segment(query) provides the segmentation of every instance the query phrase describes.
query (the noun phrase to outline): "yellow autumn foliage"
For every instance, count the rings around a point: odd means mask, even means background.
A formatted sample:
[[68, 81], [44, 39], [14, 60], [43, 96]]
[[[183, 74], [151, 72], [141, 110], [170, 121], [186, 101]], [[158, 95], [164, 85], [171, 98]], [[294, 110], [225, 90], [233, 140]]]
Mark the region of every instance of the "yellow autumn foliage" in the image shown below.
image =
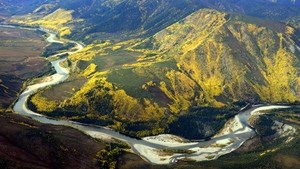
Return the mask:
[[96, 87], [101, 84], [104, 88], [112, 89], [112, 85], [108, 83], [106, 83], [106, 79], [105, 78], [101, 78], [94, 76], [92, 76], [84, 86], [82, 86], [80, 90], [75, 93], [72, 97], [65, 102], [65, 104], [73, 106], [79, 105], [84, 102], [87, 103], [89, 98], [88, 97], [86, 94], [87, 93], [94, 90], [95, 88]]
[[164, 108], [162, 108], [156, 103], [151, 103], [151, 101], [147, 99], [144, 99], [144, 102], [138, 100], [128, 95], [127, 94], [125, 90], [115, 90], [117, 91], [112, 91], [110, 92], [113, 98], [114, 111], [116, 116], [123, 120], [132, 121], [145, 121], [162, 118], [161, 117], [164, 112]]
[[282, 48], [279, 48], [273, 61], [270, 58], [264, 57], [264, 62], [266, 65], [266, 70], [262, 70], [264, 78], [266, 79], [267, 83], [266, 85], [261, 85], [263, 86], [256, 85], [256, 89], [260, 95], [265, 101], [281, 102], [293, 102], [297, 99], [291, 90], [291, 84], [293, 84], [296, 80], [297, 76], [297, 72], [294, 66], [294, 58], [293, 58], [291, 53], [287, 51]]
[[122, 46], [118, 45], [114, 46], [112, 48], [113, 52], [114, 51], [118, 50], [122, 48]]
[[57, 107], [58, 105], [59, 104], [54, 101], [47, 100], [47, 99], [43, 97], [40, 93], [35, 94], [31, 99], [31, 102], [35, 105], [38, 112], [53, 112]]
[[153, 37], [154, 46], [157, 46], [159, 51], [164, 51], [172, 49], [177, 51], [176, 52], [186, 53], [195, 49], [209, 38], [213, 32], [217, 31], [226, 23], [225, 14], [217, 11], [207, 9], [203, 9], [194, 13], [187, 17], [183, 20], [174, 24], [159, 32]]
[[169, 72], [166, 75], [170, 81], [171, 85], [172, 86], [167, 86], [166, 82], [161, 82], [159, 88], [160, 86], [161, 91], [165, 93], [166, 96], [172, 100], [173, 100], [173, 104], [169, 105], [172, 112], [174, 112], [178, 113], [181, 111], [187, 110], [191, 105], [195, 97], [195, 95], [196, 83], [185, 75], [185, 74], [173, 70]]
[[[63, 37], [63, 36], [71, 34], [71, 27], [67, 24], [71, 21], [73, 21], [72, 13], [74, 12], [72, 10], [58, 9], [57, 10], [50, 14], [44, 17], [40, 18], [34, 18], [30, 16], [28, 16], [22, 19], [18, 19], [14, 20], [12, 20], [21, 24], [32, 25], [37, 25], [50, 30], [58, 31], [60, 36]], [[32, 19], [27, 19], [30, 18]]]
[[[76, 107], [83, 104], [88, 107], [87, 114], [93, 114], [100, 106], [92, 105], [103, 99], [109, 107], [109, 116], [116, 120], [132, 122], [158, 120], [166, 116], [168, 112], [182, 114], [194, 106], [205, 106], [220, 107], [244, 99], [259, 99], [270, 102], [291, 102], [298, 100], [297, 95], [300, 91], [300, 82], [297, 67], [297, 59], [293, 53], [289, 52], [287, 45], [293, 41], [286, 35], [278, 34], [272, 29], [231, 19], [223, 13], [207, 9], [198, 11], [178, 22], [157, 33], [153, 37], [142, 40], [128, 41], [115, 44], [109, 41], [97, 44], [90, 44], [78, 53], [69, 57], [72, 62], [80, 60], [90, 64], [85, 70], [81, 70], [80, 74], [88, 78], [88, 82], [68, 100], [63, 103], [65, 107], [71, 106]], [[115, 53], [123, 56], [121, 51], [125, 49], [142, 52], [134, 56], [139, 59], [125, 62], [111, 68], [107, 68], [105, 72], [97, 72], [97, 64], [102, 60], [97, 58], [107, 54], [113, 58]], [[116, 122], [116, 126], [121, 128], [121, 123]], [[129, 66], [133, 71], [127, 71]], [[135, 89], [144, 93], [139, 94]], [[290, 34], [293, 30], [287, 30]], [[113, 52], [122, 48], [119, 52]], [[116, 74], [114, 70], [118, 70]]]
[[136, 119], [142, 114], [139, 113], [143, 111], [143, 109], [141, 105], [140, 105], [136, 99], [129, 96], [128, 96], [124, 90], [119, 90], [115, 91], [111, 91], [111, 93], [113, 96], [113, 101], [115, 114], [120, 118], [125, 120]]
[[83, 75], [83, 76], [87, 77], [96, 72], [97, 66], [96, 64], [92, 63], [84, 70]]
[[[190, 77], [196, 81], [199, 86], [203, 89], [202, 91], [204, 94], [206, 102], [214, 105], [215, 106], [219, 106], [223, 105], [219, 103], [214, 98], [218, 96], [224, 91], [224, 86], [225, 78], [224, 73], [221, 68], [222, 63], [221, 60], [225, 52], [224, 47], [220, 43], [210, 40], [203, 44], [203, 51], [205, 55], [201, 56], [202, 57], [201, 64], [199, 64], [200, 60], [198, 58], [197, 54], [193, 51], [188, 52], [183, 58], [180, 58], [178, 65], [180, 69], [189, 72]], [[203, 104], [203, 99], [199, 99], [199, 104]]]
[[152, 119], [160, 119], [163, 115], [165, 111], [165, 109], [164, 108], [159, 106], [157, 103], [153, 103], [148, 99], [144, 98], [145, 112], [144, 117], [148, 117], [147, 119], [151, 120]]
[[107, 54], [109, 49], [110, 49], [111, 42], [110, 41], [106, 41], [106, 42], [98, 44], [90, 44], [84, 47], [81, 51], [71, 55], [70, 57], [69, 55], [69, 59], [74, 62], [79, 61], [77, 60], [89, 61], [93, 60], [96, 56], [100, 56], [105, 55]]
[[286, 34], [290, 35], [294, 34], [295, 30], [295, 29], [289, 26], [286, 26]]

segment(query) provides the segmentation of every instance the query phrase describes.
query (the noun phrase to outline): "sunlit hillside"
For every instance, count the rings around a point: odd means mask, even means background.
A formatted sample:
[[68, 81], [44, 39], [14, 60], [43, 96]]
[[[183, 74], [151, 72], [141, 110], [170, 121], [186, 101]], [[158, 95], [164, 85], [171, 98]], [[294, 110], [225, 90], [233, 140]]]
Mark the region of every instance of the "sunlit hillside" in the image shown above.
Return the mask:
[[268, 169], [299, 169], [300, 161], [300, 0], [0, 0], [0, 169], [62, 169], [66, 168], [113, 169]]
[[[150, 37], [145, 39], [139, 39], [116, 43], [107, 41], [99, 44], [90, 44], [80, 52], [69, 57], [70, 63], [69, 68], [74, 72], [70, 81], [74, 83], [74, 79], [83, 78], [87, 80], [85, 84], [79, 83], [83, 87], [77, 88], [76, 84], [63, 84], [39, 93], [33, 96], [31, 101], [36, 110], [51, 116], [64, 116], [75, 120], [84, 121], [88, 119], [92, 122], [109, 125], [122, 131], [129, 130], [131, 123], [138, 125], [145, 122], [156, 125], [147, 125], [141, 128], [137, 135], [157, 134], [165, 131], [168, 125], [181, 115], [189, 114], [192, 107], [204, 107], [227, 108], [240, 101], [249, 102], [256, 102], [279, 103], [286, 102], [293, 103], [299, 101], [300, 85], [298, 60], [299, 50], [292, 39], [295, 35], [292, 28], [280, 23], [259, 24], [255, 19], [244, 19], [237, 15], [231, 15], [213, 10], [204, 9], [196, 12]], [[49, 92], [57, 92], [55, 97], [49, 97]]]

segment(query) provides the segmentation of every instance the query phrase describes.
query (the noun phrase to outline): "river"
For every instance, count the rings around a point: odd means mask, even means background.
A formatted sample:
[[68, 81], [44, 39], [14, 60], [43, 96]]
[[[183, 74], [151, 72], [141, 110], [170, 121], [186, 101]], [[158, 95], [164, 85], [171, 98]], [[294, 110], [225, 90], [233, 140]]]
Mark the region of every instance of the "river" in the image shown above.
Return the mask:
[[[289, 106], [269, 105], [253, 106], [246, 110], [241, 111], [229, 122], [224, 127], [223, 131], [209, 140], [208, 141], [190, 142], [177, 141], [181, 138], [171, 135], [162, 135], [144, 138], [139, 140], [123, 135], [118, 132], [108, 128], [88, 125], [66, 120], [61, 120], [53, 119], [29, 110], [26, 105], [29, 97], [40, 89], [50, 86], [52, 86], [65, 81], [69, 75], [69, 70], [59, 64], [67, 58], [63, 59], [59, 59], [51, 62], [56, 71], [56, 74], [51, 75], [50, 81], [43, 82], [29, 86], [21, 93], [13, 108], [15, 113], [28, 117], [45, 124], [60, 125], [72, 127], [81, 131], [94, 138], [105, 139], [109, 139], [114, 138], [125, 142], [131, 146], [131, 150], [150, 163], [163, 164], [176, 163], [179, 159], [188, 158], [197, 161], [212, 160], [229, 153], [237, 149], [247, 140], [255, 136], [256, 132], [251, 128], [248, 122], [249, 118], [259, 111], [275, 109], [291, 108]], [[64, 43], [68, 42], [76, 44], [76, 51], [68, 52], [63, 52], [65, 53], [72, 54], [80, 51], [83, 47], [83, 45], [75, 41], [67, 40], [62, 41], [56, 38], [56, 35], [46, 30], [41, 30], [49, 34], [47, 41], [50, 43], [56, 42], [57, 43]], [[189, 154], [180, 153], [168, 154], [163, 153], [162, 149], [187, 150], [193, 152]]]

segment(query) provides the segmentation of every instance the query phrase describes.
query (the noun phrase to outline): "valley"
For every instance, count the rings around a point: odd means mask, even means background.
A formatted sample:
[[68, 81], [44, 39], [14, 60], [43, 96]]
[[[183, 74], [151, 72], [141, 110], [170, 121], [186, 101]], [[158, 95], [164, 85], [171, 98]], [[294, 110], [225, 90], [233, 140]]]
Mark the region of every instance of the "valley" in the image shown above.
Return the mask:
[[[277, 1], [261, 0], [246, 1], [194, 0], [173, 1], [169, 0], [148, 1], [98, 0], [75, 1], [65, 0], [25, 0], [20, 3], [14, 0], [0, 1], [0, 56], [0, 121], [14, 130], [0, 130], [0, 135], [5, 146], [0, 147], [0, 168], [18, 168], [23, 165], [33, 168], [68, 168], [76, 164], [66, 158], [84, 160], [81, 164], [83, 168], [272, 168], [297, 168], [299, 164], [299, 111], [300, 93], [299, 60], [300, 52], [299, 1], [281, 0]], [[65, 158], [58, 157], [50, 153], [49, 158], [41, 156], [44, 160], [35, 157], [41, 149], [24, 145], [22, 139], [31, 139], [31, 135], [22, 136], [20, 144], [12, 139], [17, 133], [27, 133], [31, 127], [44, 134], [32, 137], [33, 141], [44, 140], [38, 147], [46, 146], [48, 152], [64, 153]], [[57, 144], [48, 144], [44, 138], [55, 137], [55, 143], [64, 143], [66, 139], [76, 137], [77, 134], [83, 143], [73, 140], [67, 149], [87, 147], [91, 152], [80, 155], [57, 148]], [[11, 147], [18, 154], [22, 154], [21, 158], [6, 152]], [[57, 132], [52, 133], [53, 129], [69, 131], [59, 137]], [[99, 144], [91, 149], [91, 144]], [[34, 155], [25, 158], [26, 154]]]
[[[196, 12], [177, 23], [172, 25], [150, 37], [120, 42], [106, 41], [90, 44], [85, 47], [79, 52], [69, 56], [66, 62], [70, 70], [70, 76], [66, 82], [40, 91], [30, 98], [28, 106], [33, 110], [51, 117], [59, 117], [81, 122], [92, 124], [104, 125], [134, 137], [141, 137], [166, 133], [178, 135], [191, 139], [203, 139], [214, 135], [237, 111], [248, 103], [295, 103], [299, 101], [299, 65], [297, 44], [292, 40], [299, 35], [287, 34], [288, 27], [284, 24], [272, 22], [266, 22], [256, 25], [254, 18], [242, 18], [236, 15], [230, 15], [212, 10], [204, 9]], [[185, 132], [178, 126], [185, 127], [185, 122], [189, 123], [194, 123], [198, 126], [192, 130], [190, 135], [180, 135]], [[43, 106], [50, 103], [51, 108]], [[49, 94], [55, 92], [55, 97]], [[238, 32], [243, 31], [243, 36]], [[201, 20], [196, 18], [206, 18]]]
[[[57, 84], [66, 80], [69, 73], [67, 69], [61, 67], [59, 63], [64, 61], [67, 58], [52, 61], [52, 64], [56, 70], [56, 74], [52, 75], [52, 80], [27, 87], [23, 93], [20, 96], [14, 107], [15, 112], [21, 115], [30, 117], [42, 123], [58, 125], [69, 126], [77, 129], [92, 137], [104, 140], [117, 139], [126, 142], [131, 148], [132, 152], [136, 153], [148, 161], [155, 164], [164, 164], [175, 163], [179, 160], [204, 161], [216, 159], [220, 156], [231, 152], [238, 148], [248, 139], [256, 135], [253, 129], [249, 127], [248, 120], [257, 112], [275, 109], [286, 109], [291, 107], [289, 106], [254, 106], [248, 110], [241, 111], [238, 115], [236, 115], [233, 121], [228, 123], [221, 131], [220, 133], [207, 141], [193, 142], [188, 143], [175, 141], [176, 140], [181, 140], [175, 136], [170, 137], [175, 137], [170, 139], [171, 143], [163, 143], [171, 136], [161, 135], [163, 142], [159, 141], [156, 137], [143, 138], [143, 140], [134, 139], [107, 128], [101, 128], [92, 126], [88, 126], [80, 123], [64, 120], [57, 120], [48, 118], [28, 109], [26, 105], [27, 100], [31, 94], [40, 89], [48, 86]], [[47, 40], [50, 42], [63, 43], [58, 40], [56, 40], [52, 33]], [[77, 46], [77, 50], [72, 53], [80, 52], [83, 48], [79, 43], [74, 42]], [[291, 134], [295, 134], [296, 130], [289, 126]], [[165, 155], [162, 151], [170, 151], [169, 155]], [[174, 147], [169, 145], [175, 143]], [[244, 109], [248, 109], [247, 105]], [[48, 105], [43, 106], [48, 108]]]

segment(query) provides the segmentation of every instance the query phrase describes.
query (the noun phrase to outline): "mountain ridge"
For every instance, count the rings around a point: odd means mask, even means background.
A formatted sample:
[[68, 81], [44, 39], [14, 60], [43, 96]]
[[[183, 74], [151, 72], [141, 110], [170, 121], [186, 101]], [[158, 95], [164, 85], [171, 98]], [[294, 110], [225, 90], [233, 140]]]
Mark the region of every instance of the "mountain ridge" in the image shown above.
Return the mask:
[[[26, 29], [1, 29], [1, 43], [2, 65], [0, 73], [0, 97], [5, 104], [0, 104], [0, 120], [3, 126], [0, 130], [0, 168], [95, 168], [261, 168], [293, 168], [299, 165], [299, 131], [300, 75], [300, 0], [125, 0], [0, 0], [0, 24], [26, 25]], [[24, 97], [18, 93], [28, 85], [58, 80], [49, 78], [54, 70], [49, 62], [66, 56], [66, 61], [58, 63], [69, 71], [68, 77], [64, 82], [44, 88], [29, 96], [28, 102], [21, 104], [37, 114], [45, 115], [54, 125], [42, 124], [12, 112], [13, 100]], [[193, 147], [180, 146], [154, 151], [146, 144], [141, 146], [134, 140], [129, 142], [132, 147], [106, 135], [100, 139], [94, 139], [72, 128], [57, 125], [65, 122], [86, 132], [86, 124], [90, 130], [86, 133], [94, 137], [100, 126], [108, 127], [107, 131], [116, 130], [117, 138], [124, 138], [118, 134], [145, 140], [144, 136], [151, 136], [156, 146], [156, 140], [167, 146], [176, 144], [191, 145], [184, 139], [201, 141]], [[62, 44], [52, 43], [46, 46], [44, 39], [48, 36], [38, 31], [27, 30], [27, 26], [45, 28], [56, 34], [60, 41], [71, 41], [85, 44], [80, 52], [49, 57], [58, 53], [75, 51], [73, 43]], [[285, 104], [293, 107], [286, 110], [272, 110], [265, 113], [261, 111], [246, 122], [243, 115], [258, 104], [267, 105]], [[176, 155], [170, 161], [171, 165], [152, 165], [143, 160], [144, 152], [148, 158], [159, 154], [161, 161], [169, 159], [168, 155]], [[255, 130], [256, 136], [238, 145], [231, 136], [243, 136]], [[197, 163], [188, 157], [196, 150], [205, 159], [214, 161]], [[247, 131], [244, 124], [239, 127], [238, 123], [245, 123], [253, 128]], [[220, 150], [215, 156], [210, 152], [210, 148]], [[229, 146], [242, 146], [234, 152]], [[230, 133], [225, 137], [213, 139], [225, 133]], [[35, 55], [35, 51], [43, 57], [28, 57]], [[229, 154], [216, 159], [222, 152]], [[141, 152], [136, 155], [129, 153], [129, 148], [133, 152]], [[205, 148], [209, 149], [208, 154], [204, 154]], [[139, 147], [144, 147], [142, 151], [136, 151]], [[42, 76], [32, 80], [32, 76]], [[170, 134], [167, 138], [160, 134]], [[177, 157], [187, 157], [177, 161]], [[20, 113], [15, 104], [14, 110]], [[7, 56], [10, 51], [13, 55]]]
[[[32, 19], [35, 21], [52, 13], [59, 9], [62, 9], [68, 11], [74, 11], [72, 17], [76, 20], [82, 21], [77, 23], [69, 22], [67, 23], [71, 29], [72, 36], [73, 38], [82, 39], [87, 38], [86, 43], [87, 41], [89, 43], [98, 38], [103, 39], [107, 38], [119, 40], [120, 39], [126, 39], [149, 36], [187, 16], [193, 12], [202, 8], [210, 8], [226, 12], [239, 13], [246, 15], [280, 21], [290, 21], [294, 24], [297, 20], [297, 16], [299, 16], [298, 3], [294, 5], [279, 2], [277, 3], [270, 2], [267, 0], [256, 0], [251, 2], [244, 0], [233, 1], [231, 0], [222, 1], [216, 0], [211, 1], [205, 0], [195, 0], [191, 1], [187, 0], [181, 1], [173, 1], [167, 0], [149, 1], [145, 0], [141, 1], [123, 1], [100, 0], [72, 1], [61, 1], [47, 0], [49, 1], [36, 0], [33, 2], [26, 0], [21, 4], [19, 4], [18, 10], [10, 9], [10, 5], [6, 5], [8, 9], [4, 7], [0, 11], [13, 11], [11, 12], [21, 11], [21, 14], [16, 13], [16, 18], [21, 15], [31, 12], [31, 14], [22, 18], [26, 20]], [[16, 1], [4, 2], [0, 2], [1, 3], [7, 3], [16, 4]], [[94, 36], [94, 38], [88, 38], [90, 36]], [[118, 26], [114, 26], [116, 23]], [[112, 34], [118, 34], [115, 36]]]

